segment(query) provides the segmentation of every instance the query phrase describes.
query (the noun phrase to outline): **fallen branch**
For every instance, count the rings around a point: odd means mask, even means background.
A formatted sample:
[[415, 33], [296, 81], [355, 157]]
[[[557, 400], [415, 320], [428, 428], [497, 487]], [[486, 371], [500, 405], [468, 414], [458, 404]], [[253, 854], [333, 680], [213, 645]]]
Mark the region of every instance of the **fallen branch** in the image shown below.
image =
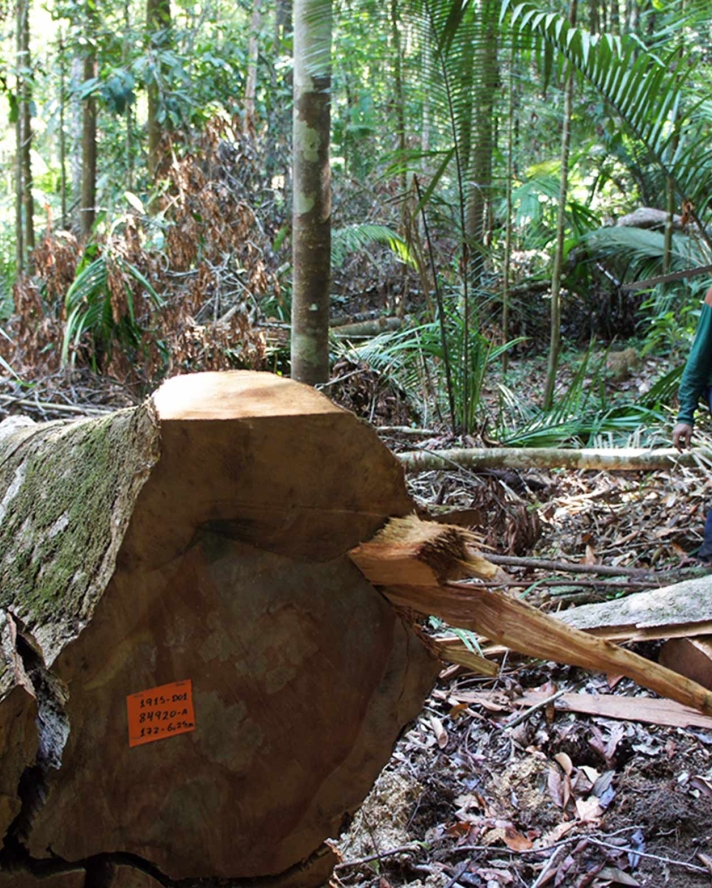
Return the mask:
[[708, 449], [701, 448], [683, 453], [671, 448], [652, 450], [640, 448], [606, 449], [510, 448], [494, 447], [493, 448], [453, 449], [439, 451], [419, 450], [396, 454], [408, 473], [415, 473], [448, 468], [454, 464], [459, 467], [480, 470], [496, 468], [523, 469], [537, 468], [541, 469], [564, 468], [575, 470], [646, 471], [668, 469], [674, 466], [696, 466], [699, 458], [711, 460], [712, 454]]
[[618, 576], [646, 577], [659, 576], [655, 571], [644, 568], [636, 568], [617, 566], [563, 562], [534, 558], [498, 555], [488, 553], [487, 558], [494, 564], [530, 568], [550, 571]]
[[[372, 541], [351, 551], [349, 555], [371, 583], [382, 587], [382, 592], [395, 605], [424, 615], [439, 617], [452, 626], [471, 630], [522, 654], [603, 672], [625, 675], [644, 687], [712, 716], [712, 692], [668, 669], [606, 641], [573, 628], [518, 599], [473, 584], [450, 582], [458, 573], [473, 575], [492, 581], [495, 567], [471, 551], [471, 534], [448, 525], [429, 525], [412, 516], [406, 519], [392, 519]], [[398, 576], [411, 578], [411, 585], [393, 580]], [[468, 557], [462, 558], [463, 547]]]
[[51, 402], [39, 401], [34, 399], [22, 398], [10, 395], [0, 395], [0, 403], [7, 404], [15, 404], [19, 406], [34, 408], [43, 411], [62, 413], [80, 416], [99, 415], [104, 415], [112, 411], [115, 408], [99, 406], [85, 406]]

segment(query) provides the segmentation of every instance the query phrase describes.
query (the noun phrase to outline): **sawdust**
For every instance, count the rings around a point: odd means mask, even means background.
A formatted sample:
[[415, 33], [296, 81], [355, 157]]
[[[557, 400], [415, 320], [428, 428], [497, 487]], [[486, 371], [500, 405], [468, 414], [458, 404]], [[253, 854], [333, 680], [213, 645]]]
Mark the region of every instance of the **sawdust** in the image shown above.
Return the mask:
[[409, 831], [409, 822], [422, 792], [422, 786], [416, 779], [407, 774], [394, 771], [385, 771], [380, 776], [361, 807], [354, 817], [349, 830], [340, 837], [336, 845], [344, 860], [359, 859], [408, 844], [411, 839]]

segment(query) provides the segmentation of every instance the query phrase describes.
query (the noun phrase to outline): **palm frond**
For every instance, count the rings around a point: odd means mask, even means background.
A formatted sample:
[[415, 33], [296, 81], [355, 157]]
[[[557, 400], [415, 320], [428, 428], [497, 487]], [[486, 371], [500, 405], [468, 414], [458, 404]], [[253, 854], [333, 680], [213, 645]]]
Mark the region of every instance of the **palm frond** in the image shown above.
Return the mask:
[[395, 231], [384, 225], [365, 223], [346, 226], [332, 231], [332, 265], [339, 266], [344, 262], [349, 253], [357, 252], [375, 243], [386, 244], [396, 257], [405, 264], [416, 267], [415, 257], [409, 246]]
[[[700, 122], [700, 112], [706, 98], [697, 94], [689, 82], [694, 66], [692, 57], [678, 48], [664, 55], [648, 51], [632, 36], [593, 35], [572, 26], [561, 15], [546, 12], [529, 2], [514, 4], [504, 0], [503, 13], [509, 11], [512, 24], [517, 29], [521, 39], [528, 37], [534, 45], [544, 45], [556, 50], [609, 104], [623, 123], [675, 185], [679, 195], [691, 201], [695, 206], [706, 207], [712, 181], [712, 151], [706, 129]], [[703, 237], [707, 237], [701, 225]]]

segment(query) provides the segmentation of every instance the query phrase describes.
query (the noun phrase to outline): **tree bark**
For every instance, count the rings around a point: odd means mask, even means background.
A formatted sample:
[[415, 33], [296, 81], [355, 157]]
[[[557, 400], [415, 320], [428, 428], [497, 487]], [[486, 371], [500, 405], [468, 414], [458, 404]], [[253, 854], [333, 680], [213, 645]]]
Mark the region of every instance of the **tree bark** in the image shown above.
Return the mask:
[[[327, 879], [333, 859], [322, 840], [338, 833], [343, 817], [364, 798], [404, 724], [418, 713], [438, 671], [437, 660], [349, 560], [347, 551], [374, 533], [390, 514], [404, 515], [412, 509], [400, 467], [372, 430], [310, 388], [267, 374], [237, 372], [172, 378], [144, 405], [96, 419], [38, 425], [13, 418], [0, 425], [0, 628], [0, 813], [6, 842], [0, 865], [66, 868], [75, 860], [87, 867], [114, 867], [112, 888], [133, 885], [134, 862], [164, 881], [201, 878], [208, 887], [225, 878], [271, 879], [269, 886], [319, 885]], [[11, 858], [19, 843], [29, 857]]]
[[59, 92], [59, 128], [58, 135], [59, 151], [60, 177], [61, 223], [62, 229], [68, 229], [67, 198], [66, 151], [66, 136], [65, 125], [67, 92], [66, 87], [66, 73], [64, 35], [60, 33], [58, 44], [60, 69]]
[[[418, 472], [442, 469], [450, 469], [454, 466], [478, 470], [497, 468], [522, 469], [538, 468], [542, 469], [565, 468], [576, 470], [633, 471], [647, 471], [671, 468], [676, 465], [687, 466], [698, 465], [696, 450], [680, 453], [672, 448], [649, 450], [640, 448], [599, 449], [514, 448], [493, 447], [472, 449], [457, 449], [438, 451], [425, 450], [402, 452], [397, 455], [407, 472]], [[709, 460], [712, 456], [707, 450], [699, 449], [700, 458]]]
[[244, 102], [243, 133], [254, 137], [256, 124], [255, 111], [255, 104], [257, 81], [257, 70], [259, 54], [259, 37], [262, 20], [262, 0], [253, 0], [253, 4], [249, 39], [247, 73], [245, 89]]
[[296, 0], [294, 7], [293, 219], [293, 280], [291, 361], [293, 378], [311, 384], [327, 382], [329, 376], [328, 339], [330, 297], [331, 207], [329, 149], [330, 129], [331, 51], [332, 10], [330, 0]]
[[170, 0], [147, 0], [146, 9], [146, 25], [152, 59], [152, 72], [147, 89], [148, 170], [151, 181], [155, 181], [156, 174], [160, 159], [160, 147], [163, 131], [163, 127], [159, 119], [160, 115], [163, 72], [159, 54], [169, 41], [169, 32], [171, 25], [171, 9]]
[[16, 21], [16, 64], [18, 72], [16, 79], [16, 100], [15, 141], [16, 146], [15, 163], [15, 238], [16, 270], [18, 274], [22, 272], [24, 265], [24, 236], [23, 213], [23, 128], [24, 118], [22, 112], [22, 98], [23, 92], [21, 71], [22, 67], [22, 14], [23, 4], [18, 1]]
[[34, 225], [34, 210], [32, 166], [31, 159], [32, 137], [31, 115], [32, 93], [32, 74], [30, 48], [29, 0], [24, 0], [20, 5], [22, 9], [21, 35], [22, 53], [22, 85], [21, 108], [20, 112], [22, 117], [22, 166], [24, 218], [25, 231], [24, 244], [27, 256], [27, 263], [31, 264], [31, 253], [35, 246]]
[[[88, 238], [92, 230], [96, 216], [97, 140], [97, 108], [95, 95], [91, 94], [84, 101], [82, 119], [82, 161], [80, 211], [80, 232], [83, 237]], [[93, 0], [88, 1], [85, 8], [85, 25], [87, 37], [83, 62], [83, 79], [85, 84], [96, 77], [97, 67], [95, 37], [97, 17]]]
[[[568, 197], [568, 178], [572, 113], [575, 82], [573, 65], [567, 63], [566, 72], [563, 120], [561, 142], [561, 175], [557, 224], [557, 235], [551, 291], [550, 326], [550, 340], [547, 375], [543, 400], [544, 409], [549, 410], [553, 403], [555, 386], [560, 354], [561, 332], [561, 283], [564, 261], [566, 214], [566, 204]], [[571, 0], [569, 19], [571, 26], [575, 25], [577, 12], [577, 0]]]

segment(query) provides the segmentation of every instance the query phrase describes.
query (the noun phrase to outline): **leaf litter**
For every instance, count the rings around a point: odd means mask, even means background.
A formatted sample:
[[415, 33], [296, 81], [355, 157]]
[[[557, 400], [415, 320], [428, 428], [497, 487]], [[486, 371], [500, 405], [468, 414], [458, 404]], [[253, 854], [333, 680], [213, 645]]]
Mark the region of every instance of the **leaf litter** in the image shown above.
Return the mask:
[[[346, 835], [336, 842], [342, 858], [331, 883], [335, 886], [453, 888], [505, 886], [595, 888], [618, 885], [687, 888], [712, 884], [712, 728], [671, 727], [566, 711], [556, 699], [521, 716], [520, 698], [535, 689], [546, 700], [566, 691], [619, 702], [634, 715], [631, 699], [642, 712], [651, 696], [626, 679], [594, 675], [572, 667], [526, 661], [505, 652], [497, 679], [485, 679], [456, 666], [444, 669], [423, 713], [399, 741], [389, 764]], [[523, 563], [506, 566], [516, 588], [511, 590], [549, 612], [671, 583], [706, 571], [688, 557], [700, 545], [706, 512], [712, 500], [712, 476], [705, 465], [653, 473], [559, 472], [472, 472], [455, 468], [411, 477], [411, 490], [421, 508], [440, 519], [475, 526], [495, 552], [519, 556]], [[400, 825], [392, 843], [369, 841], [381, 818]], [[412, 436], [392, 429], [383, 435], [394, 450], [412, 448]], [[656, 660], [660, 642], [634, 645], [637, 652]], [[621, 568], [619, 577], [596, 575], [597, 564]], [[389, 806], [382, 799], [397, 776], [400, 788]], [[589, 566], [591, 573], [567, 573], [566, 565]], [[559, 570], [537, 568], [537, 560], [560, 564]]]

